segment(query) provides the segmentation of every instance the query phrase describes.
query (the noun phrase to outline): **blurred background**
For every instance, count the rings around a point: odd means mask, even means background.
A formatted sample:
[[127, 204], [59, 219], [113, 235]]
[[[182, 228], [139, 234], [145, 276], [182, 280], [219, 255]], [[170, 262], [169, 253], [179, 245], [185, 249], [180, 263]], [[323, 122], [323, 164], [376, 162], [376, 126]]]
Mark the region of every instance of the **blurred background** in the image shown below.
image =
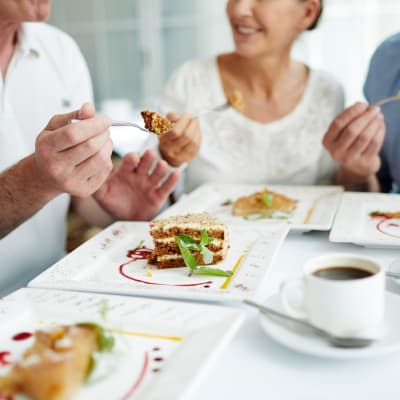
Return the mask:
[[[186, 60], [196, 57], [203, 57], [230, 50], [233, 46], [225, 13], [226, 0], [58, 0], [54, 4], [50, 22], [69, 33], [75, 38], [88, 62], [94, 85], [96, 104], [99, 109], [110, 107], [127, 113], [130, 107], [137, 109], [156, 107], [158, 94], [172, 71]], [[400, 30], [400, 0], [325, 0], [324, 16], [318, 29], [314, 32], [304, 34], [295, 50], [295, 56], [315, 67], [320, 67], [330, 71], [345, 85], [347, 104], [362, 98], [362, 87], [369, 59], [375, 47], [387, 36]]]

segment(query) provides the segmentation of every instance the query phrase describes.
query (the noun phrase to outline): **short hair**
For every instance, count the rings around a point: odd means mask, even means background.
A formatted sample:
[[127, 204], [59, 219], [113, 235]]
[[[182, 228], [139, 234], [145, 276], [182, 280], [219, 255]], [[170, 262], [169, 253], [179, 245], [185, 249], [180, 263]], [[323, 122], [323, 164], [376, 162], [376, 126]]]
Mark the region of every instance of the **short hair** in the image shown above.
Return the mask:
[[323, 10], [323, 0], [319, 0], [320, 4], [320, 9], [318, 14], [313, 22], [307, 29], [308, 30], [313, 30], [317, 27], [321, 17]]

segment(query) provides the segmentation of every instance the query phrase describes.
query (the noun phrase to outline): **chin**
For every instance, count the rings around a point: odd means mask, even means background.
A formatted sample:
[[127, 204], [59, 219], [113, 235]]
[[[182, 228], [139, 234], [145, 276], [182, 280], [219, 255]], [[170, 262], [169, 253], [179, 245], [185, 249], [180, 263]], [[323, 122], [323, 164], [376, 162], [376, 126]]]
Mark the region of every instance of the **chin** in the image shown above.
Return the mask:
[[51, 9], [51, 1], [49, 0], [40, 0], [37, 6], [35, 14], [35, 21], [39, 22], [44, 21], [45, 21], [49, 18]]

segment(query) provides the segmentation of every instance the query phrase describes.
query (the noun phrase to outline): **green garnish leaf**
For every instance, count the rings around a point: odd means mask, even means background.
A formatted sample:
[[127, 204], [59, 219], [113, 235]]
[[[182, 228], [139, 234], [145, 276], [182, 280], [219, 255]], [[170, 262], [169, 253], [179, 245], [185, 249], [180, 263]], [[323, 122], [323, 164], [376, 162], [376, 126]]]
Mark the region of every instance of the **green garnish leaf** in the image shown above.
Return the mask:
[[222, 206], [227, 206], [233, 204], [233, 200], [229, 198], [225, 200], [222, 204]]
[[266, 193], [262, 194], [262, 200], [267, 207], [271, 207], [272, 206], [273, 196], [272, 194], [264, 194]]
[[132, 252], [138, 250], [142, 248], [144, 243], [145, 243], [145, 240], [141, 240], [138, 244], [137, 246], [130, 250], [128, 250], [128, 252]]
[[229, 277], [233, 275], [232, 271], [227, 271], [220, 269], [211, 268], [205, 267], [200, 267], [196, 269], [191, 272], [195, 275], [207, 275], [212, 276]]
[[108, 301], [107, 299], [103, 299], [101, 302], [100, 313], [101, 316], [104, 321], [107, 319], [108, 309], [109, 309], [108, 305]]
[[203, 261], [206, 264], [211, 264], [213, 260], [213, 255], [212, 253], [207, 247], [200, 245], [200, 251], [202, 255]]
[[206, 246], [212, 242], [213, 240], [214, 242], [214, 238], [209, 238], [206, 230], [201, 230], [200, 235], [200, 246]]
[[[175, 236], [176, 243], [177, 243], [182, 256], [186, 266], [191, 270], [195, 269], [197, 265], [197, 262], [195, 258], [188, 248], [187, 245], [184, 240], [188, 240], [183, 237], [189, 238], [188, 237], [190, 236], [184, 235], [177, 235], [179, 236]], [[192, 248], [193, 244], [194, 243], [188, 243]], [[196, 250], [198, 250], [198, 246], [196, 243]], [[190, 239], [194, 240], [193, 238]]]
[[114, 346], [115, 342], [115, 339], [113, 335], [107, 332], [106, 331], [101, 325], [91, 322], [85, 322], [83, 323], [79, 323], [78, 326], [86, 327], [95, 329], [97, 333], [97, 339], [100, 353], [101, 352], [108, 352], [112, 350]]

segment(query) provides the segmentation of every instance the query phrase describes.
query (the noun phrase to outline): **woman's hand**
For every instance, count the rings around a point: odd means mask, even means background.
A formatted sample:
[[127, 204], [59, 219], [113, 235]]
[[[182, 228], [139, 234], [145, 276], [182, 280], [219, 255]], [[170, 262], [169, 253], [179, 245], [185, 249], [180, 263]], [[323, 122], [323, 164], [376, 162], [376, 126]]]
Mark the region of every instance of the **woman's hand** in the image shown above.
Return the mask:
[[367, 104], [361, 103], [356, 103], [337, 116], [330, 126], [323, 140], [323, 144], [331, 155], [340, 165], [340, 169], [337, 175], [337, 183], [346, 184], [361, 184], [366, 182], [377, 173], [381, 164], [379, 152], [383, 144], [386, 129], [383, 115], [378, 108], [374, 107], [370, 108]]
[[159, 143], [159, 149], [162, 156], [171, 166], [178, 167], [184, 163], [189, 163], [195, 158], [199, 151], [201, 143], [201, 134], [199, 122], [197, 118], [191, 118], [188, 113], [181, 115], [170, 113], [166, 117], [175, 124], [171, 130], [160, 138]]

